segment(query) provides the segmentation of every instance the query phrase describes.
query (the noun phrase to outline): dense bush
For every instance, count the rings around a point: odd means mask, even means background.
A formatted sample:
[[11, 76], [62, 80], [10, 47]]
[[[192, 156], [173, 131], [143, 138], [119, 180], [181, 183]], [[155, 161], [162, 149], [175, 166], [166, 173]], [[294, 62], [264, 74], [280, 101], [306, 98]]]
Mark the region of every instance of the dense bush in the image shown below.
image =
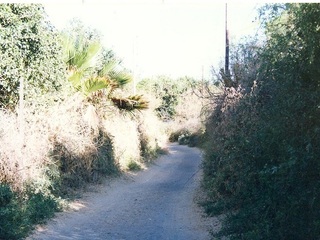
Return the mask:
[[138, 83], [138, 89], [143, 90], [150, 93], [158, 99], [160, 103], [155, 109], [158, 116], [165, 121], [171, 120], [177, 115], [176, 107], [179, 102], [182, 95], [186, 93], [190, 84], [187, 78], [176, 79], [172, 79], [168, 77], [164, 76], [160, 76], [153, 79], [144, 79]]
[[31, 185], [27, 186], [27, 190], [24, 192], [16, 192], [12, 191], [8, 184], [0, 184], [0, 239], [20, 239], [26, 236], [27, 233], [32, 229], [34, 224], [41, 223], [46, 219], [53, 216], [55, 211], [60, 209], [58, 202], [54, 196], [40, 191], [36, 187]]
[[251, 91], [231, 88], [224, 93], [206, 126], [206, 154], [204, 164], [204, 184], [208, 190], [209, 198], [206, 207], [210, 214], [225, 214], [222, 231], [217, 236], [228, 236], [232, 239], [319, 239], [320, 233], [320, 185], [320, 158], [320, 110], [319, 106], [320, 98], [319, 64], [320, 60], [319, 27], [320, 4], [287, 4], [281, 6], [283, 10], [278, 12], [266, 25], [267, 39], [263, 48], [256, 52], [259, 62], [255, 80], [251, 86]]
[[0, 25], [1, 29], [0, 36], [0, 56], [1, 60], [0, 65], [0, 106], [3, 107], [14, 109], [18, 101], [18, 96], [20, 84], [20, 79], [23, 78], [25, 87], [24, 91], [26, 100], [32, 99], [37, 96], [50, 92], [55, 91], [59, 89], [65, 73], [64, 66], [62, 59], [61, 42], [57, 41], [58, 37], [58, 33], [53, 28], [45, 19], [44, 10], [42, 6], [38, 4], [0, 4]]

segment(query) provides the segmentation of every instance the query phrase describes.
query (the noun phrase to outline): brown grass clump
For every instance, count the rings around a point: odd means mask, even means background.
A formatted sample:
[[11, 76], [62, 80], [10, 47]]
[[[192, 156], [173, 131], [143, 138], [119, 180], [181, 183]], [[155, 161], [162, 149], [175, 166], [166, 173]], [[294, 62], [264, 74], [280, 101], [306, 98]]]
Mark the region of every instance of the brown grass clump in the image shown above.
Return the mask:
[[1, 146], [0, 153], [0, 161], [1, 165], [0, 174], [0, 181], [10, 183], [16, 188], [21, 188], [24, 182], [42, 179], [46, 164], [51, 161], [47, 153], [51, 150], [51, 146], [49, 137], [48, 124], [46, 120], [46, 114], [43, 112], [39, 112], [35, 113], [33, 108], [27, 107], [24, 110], [23, 114], [16, 115], [16, 114], [3, 111], [0, 112], [1, 116], [1, 129], [0, 142]]
[[158, 151], [166, 148], [168, 137], [165, 131], [165, 124], [153, 113], [151, 109], [143, 112], [138, 120], [139, 123], [138, 128], [140, 141], [141, 153], [144, 162], [148, 162], [157, 155]]
[[140, 147], [139, 134], [137, 128], [137, 123], [131, 119], [130, 115], [123, 115], [119, 112], [111, 115], [107, 117], [103, 123], [104, 128], [107, 133], [111, 136], [114, 155], [116, 160], [116, 164], [119, 165], [121, 170], [126, 170], [128, 165], [132, 160], [140, 162]]
[[22, 158], [22, 153], [21, 149], [22, 145], [21, 141], [18, 127], [18, 122], [17, 118], [14, 114], [1, 110], [0, 113], [1, 124], [0, 125], [0, 142], [1, 146], [0, 151], [0, 172], [1, 170], [0, 178], [0, 182], [13, 182], [14, 179], [17, 183], [21, 182], [21, 173], [22, 167], [19, 163]]
[[162, 127], [163, 124], [149, 109], [142, 112], [137, 112], [132, 115], [114, 111], [113, 114], [108, 115], [103, 122], [103, 126], [105, 130], [111, 138], [114, 156], [116, 160], [116, 164], [120, 167], [121, 170], [128, 170], [133, 161], [141, 167], [139, 168], [145, 168], [144, 164], [149, 161], [157, 155], [157, 151], [165, 147], [166, 140], [167, 138]]
[[[189, 138], [192, 135], [201, 135], [204, 129], [203, 116], [203, 111], [202, 113], [203, 108], [207, 102], [205, 99], [201, 99], [190, 90], [181, 95], [178, 103], [176, 107], [176, 114], [174, 120], [166, 123], [167, 127], [167, 132], [170, 137], [171, 142], [179, 141], [179, 139]], [[185, 144], [189, 144], [187, 140]]]
[[48, 113], [49, 120], [48, 124], [49, 130], [49, 135], [51, 146], [51, 155], [55, 162], [57, 163], [61, 173], [63, 174], [63, 178], [69, 183], [79, 185], [84, 180], [91, 181], [93, 177], [94, 169], [98, 156], [101, 138], [104, 135], [99, 135], [99, 120], [94, 107], [86, 102], [80, 95], [76, 94], [69, 99], [51, 109]]
[[125, 114], [111, 105], [101, 106], [95, 106], [90, 103], [80, 94], [66, 95], [63, 100], [48, 107], [32, 104], [26, 104], [23, 114], [18, 115], [0, 110], [0, 181], [9, 183], [17, 188], [21, 188], [25, 182], [36, 182], [44, 187], [53, 189], [58, 186], [63, 189], [78, 187], [82, 186], [85, 182], [96, 181], [102, 176], [122, 170], [127, 170], [129, 165], [134, 162], [142, 168], [147, 161], [156, 156], [157, 151], [165, 146], [166, 137], [161, 129], [161, 123], [151, 110], [147, 110], [130, 114]]
[[66, 100], [46, 109], [42, 108], [35, 109], [33, 106], [25, 106], [23, 115], [18, 115], [2, 111], [0, 113], [1, 117], [0, 142], [1, 146], [0, 153], [0, 161], [1, 165], [0, 174], [0, 178], [1, 182], [7, 182], [20, 188], [24, 182], [29, 181], [38, 181], [48, 175], [52, 177], [53, 169], [55, 169], [55, 174], [61, 174], [62, 178], [79, 174], [87, 177], [91, 174], [95, 159], [97, 158], [99, 146], [97, 140], [99, 136], [98, 126], [96, 121], [89, 122], [85, 117], [91, 105], [87, 106], [80, 95], [74, 95]]

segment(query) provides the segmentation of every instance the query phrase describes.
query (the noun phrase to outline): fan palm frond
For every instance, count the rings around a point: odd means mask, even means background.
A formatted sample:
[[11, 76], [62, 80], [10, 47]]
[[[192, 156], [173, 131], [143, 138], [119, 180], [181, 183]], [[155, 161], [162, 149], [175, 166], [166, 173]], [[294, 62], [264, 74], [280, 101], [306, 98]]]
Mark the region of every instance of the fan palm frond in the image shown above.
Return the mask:
[[110, 87], [110, 83], [108, 79], [106, 78], [90, 78], [83, 82], [82, 92], [87, 96], [90, 94], [99, 90], [106, 89], [109, 87]]
[[93, 67], [94, 65], [94, 60], [101, 48], [101, 44], [98, 42], [91, 42], [93, 43], [89, 43], [82, 51], [78, 52], [75, 56], [75, 60], [74, 62], [76, 67], [80, 70], [85, 71]]
[[88, 72], [94, 66], [96, 57], [101, 48], [101, 44], [98, 42], [91, 42], [85, 41], [83, 37], [79, 37], [76, 39], [71, 36], [63, 35], [62, 38], [64, 49], [64, 59], [67, 65], [69, 71], [71, 70], [80, 72]]
[[122, 110], [131, 111], [136, 110], [140, 110], [147, 109], [148, 107], [148, 102], [145, 100], [144, 100], [142, 95], [134, 95], [126, 98], [120, 98], [112, 97], [111, 100], [115, 106]]
[[116, 69], [118, 67], [118, 63], [115, 61], [110, 61], [106, 63], [105, 63], [102, 68], [98, 71], [98, 76], [101, 77], [108, 77], [112, 82], [115, 88], [118, 88], [123, 86], [132, 81], [132, 77], [131, 76], [128, 72], [121, 70], [120, 71]]
[[82, 85], [81, 79], [83, 78], [83, 74], [82, 72], [74, 71], [70, 71], [68, 79], [72, 84], [72, 85], [75, 89], [80, 90], [81, 88], [81, 83]]
[[[101, 96], [105, 96], [112, 101], [115, 106], [122, 110], [125, 110], [131, 112], [148, 108], [148, 102], [143, 99], [141, 95], [130, 96], [126, 98], [121, 98], [113, 97], [114, 90], [121, 88], [132, 80], [131, 75], [120, 67], [119, 62], [115, 60], [108, 60], [101, 58], [101, 50], [102, 48], [100, 42], [91, 41], [85, 38], [85, 36], [78, 36], [74, 37], [67, 34], [63, 36], [63, 42], [65, 51], [64, 54], [64, 58], [67, 65], [68, 73], [68, 79], [72, 84], [76, 90], [80, 91], [89, 98], [96, 96], [99, 96], [94, 94], [101, 94]], [[105, 91], [99, 91], [101, 90], [107, 90]]]
[[124, 71], [112, 71], [114, 72], [110, 72], [109, 76], [113, 83], [115, 85], [119, 88], [122, 87], [132, 81], [132, 76], [128, 73]]
[[98, 76], [101, 77], [108, 76], [110, 72], [114, 70], [117, 65], [117, 62], [115, 61], [110, 61], [106, 63], [105, 63], [99, 71], [98, 69]]

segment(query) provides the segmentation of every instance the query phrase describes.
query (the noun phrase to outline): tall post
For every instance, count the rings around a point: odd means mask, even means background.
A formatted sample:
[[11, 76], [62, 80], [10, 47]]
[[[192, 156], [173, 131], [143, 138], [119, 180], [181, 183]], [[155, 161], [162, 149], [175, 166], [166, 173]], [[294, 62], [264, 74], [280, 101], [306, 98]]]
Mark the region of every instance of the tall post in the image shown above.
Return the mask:
[[226, 41], [225, 58], [225, 73], [228, 77], [230, 75], [229, 68], [229, 36], [228, 27], [228, 23], [227, 19], [228, 21], [227, 8], [227, 4], [226, 2], [225, 9], [225, 27], [226, 37]]

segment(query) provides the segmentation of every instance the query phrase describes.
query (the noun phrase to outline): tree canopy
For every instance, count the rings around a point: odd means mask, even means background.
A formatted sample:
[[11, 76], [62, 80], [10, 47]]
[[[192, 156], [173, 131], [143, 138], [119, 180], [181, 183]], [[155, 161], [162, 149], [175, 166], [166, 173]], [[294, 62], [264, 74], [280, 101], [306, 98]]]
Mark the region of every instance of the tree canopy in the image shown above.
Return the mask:
[[64, 79], [65, 72], [62, 54], [61, 44], [58, 40], [58, 34], [46, 19], [45, 13], [43, 7], [38, 4], [0, 4], [0, 56], [1, 60], [0, 65], [0, 103], [2, 107], [10, 108], [14, 108], [18, 100], [19, 79], [23, 77], [26, 85], [25, 94], [25, 98], [28, 99], [40, 94], [59, 89], [60, 81]]

